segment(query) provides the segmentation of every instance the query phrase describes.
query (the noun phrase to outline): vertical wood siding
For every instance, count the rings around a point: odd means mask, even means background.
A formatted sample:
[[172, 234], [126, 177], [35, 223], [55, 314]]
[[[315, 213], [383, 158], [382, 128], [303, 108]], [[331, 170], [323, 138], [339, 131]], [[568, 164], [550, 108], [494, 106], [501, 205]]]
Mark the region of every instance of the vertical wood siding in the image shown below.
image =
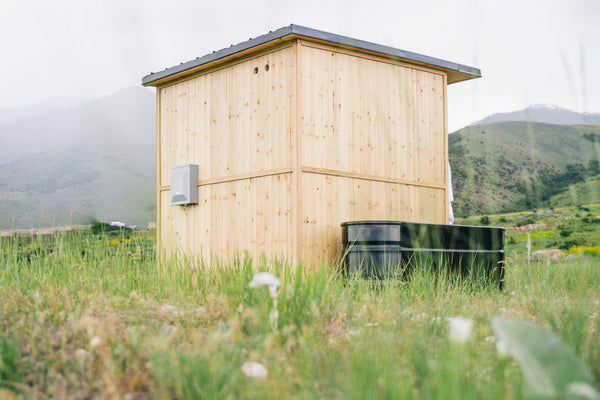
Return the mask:
[[[201, 255], [206, 259], [230, 260], [236, 252], [247, 251], [252, 257], [285, 258], [309, 266], [337, 261], [341, 251], [341, 223], [348, 220], [385, 219], [438, 223], [447, 223], [446, 174], [447, 153], [445, 103], [446, 75], [442, 72], [297, 39], [272, 51], [226, 65], [159, 89], [158, 141], [160, 245], [170, 252]], [[187, 163], [199, 164], [199, 205], [186, 207], [171, 206], [168, 191], [171, 167]]]

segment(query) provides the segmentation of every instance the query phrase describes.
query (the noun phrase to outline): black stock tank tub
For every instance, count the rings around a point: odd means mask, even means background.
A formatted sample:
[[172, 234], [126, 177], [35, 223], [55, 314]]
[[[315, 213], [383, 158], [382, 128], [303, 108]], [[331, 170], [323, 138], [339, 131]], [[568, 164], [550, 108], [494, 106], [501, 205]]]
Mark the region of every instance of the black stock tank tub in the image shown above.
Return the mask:
[[504, 228], [458, 225], [415, 223], [396, 221], [353, 221], [342, 223], [343, 261], [346, 274], [378, 279], [387, 279], [395, 276], [400, 277], [417, 268], [430, 267], [438, 272], [441, 268], [466, 276], [482, 276], [498, 285], [502, 290], [504, 279]]

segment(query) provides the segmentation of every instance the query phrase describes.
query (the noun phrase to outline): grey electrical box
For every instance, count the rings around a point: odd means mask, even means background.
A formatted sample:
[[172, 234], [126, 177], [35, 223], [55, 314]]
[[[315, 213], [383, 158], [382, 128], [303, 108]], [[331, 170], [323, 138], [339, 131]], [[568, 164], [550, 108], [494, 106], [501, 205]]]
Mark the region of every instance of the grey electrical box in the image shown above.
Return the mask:
[[188, 164], [171, 168], [171, 187], [170, 191], [171, 195], [171, 205], [189, 205], [198, 203], [198, 188], [197, 184], [198, 180], [198, 165]]

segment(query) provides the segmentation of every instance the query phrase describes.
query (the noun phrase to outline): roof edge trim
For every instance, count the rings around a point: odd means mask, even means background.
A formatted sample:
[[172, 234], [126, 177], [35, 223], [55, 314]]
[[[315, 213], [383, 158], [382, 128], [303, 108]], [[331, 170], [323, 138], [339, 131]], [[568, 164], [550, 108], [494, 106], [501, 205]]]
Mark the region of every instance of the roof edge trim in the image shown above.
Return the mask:
[[292, 35], [330, 42], [340, 45], [382, 54], [439, 68], [443, 70], [458, 72], [462, 77], [448, 82], [452, 83], [482, 77], [479, 69], [444, 60], [365, 41], [292, 24], [249, 40], [214, 52], [156, 73], [152, 73], [142, 78], [142, 86], [158, 86], [160, 81], [175, 75], [230, 56], [287, 36]]

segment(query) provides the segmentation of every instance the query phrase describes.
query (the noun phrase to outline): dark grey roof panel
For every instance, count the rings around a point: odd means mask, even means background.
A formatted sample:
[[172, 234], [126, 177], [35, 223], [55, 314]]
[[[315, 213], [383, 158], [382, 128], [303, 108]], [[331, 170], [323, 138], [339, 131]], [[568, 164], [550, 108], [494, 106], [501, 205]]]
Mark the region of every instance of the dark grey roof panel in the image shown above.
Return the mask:
[[152, 83], [187, 70], [198, 67], [260, 45], [291, 35], [296, 35], [330, 42], [342, 45], [374, 52], [426, 64], [467, 75], [465, 79], [481, 77], [481, 73], [479, 69], [435, 58], [390, 47], [317, 30], [297, 25], [290, 25], [235, 45], [220, 50], [156, 73], [152, 73], [142, 78], [142, 85], [152, 85]]

